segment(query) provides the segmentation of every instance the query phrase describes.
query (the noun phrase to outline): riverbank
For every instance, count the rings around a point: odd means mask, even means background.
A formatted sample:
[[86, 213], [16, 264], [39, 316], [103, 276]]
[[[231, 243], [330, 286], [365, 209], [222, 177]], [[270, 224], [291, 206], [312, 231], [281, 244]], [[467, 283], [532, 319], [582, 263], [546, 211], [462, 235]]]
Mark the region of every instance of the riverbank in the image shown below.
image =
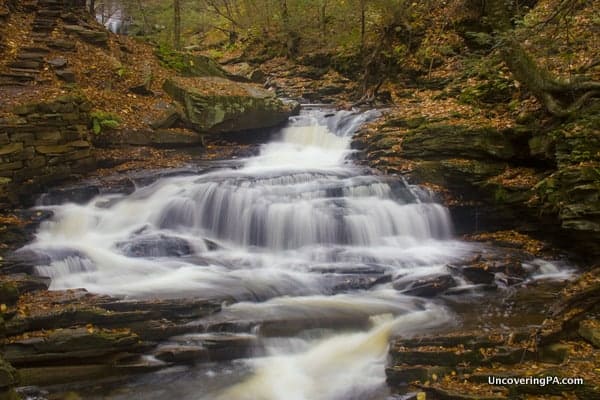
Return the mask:
[[[454, 312], [460, 324], [445, 335], [431, 335], [416, 339], [395, 338], [390, 345], [387, 378], [392, 391], [427, 391], [428, 398], [565, 397], [596, 398], [597, 358], [598, 270], [592, 268], [597, 255], [597, 201], [598, 197], [596, 116], [593, 112], [565, 122], [547, 117], [533, 100], [523, 101], [526, 112], [511, 110], [509, 105], [460, 101], [461, 96], [482, 82], [460, 83], [461, 68], [453, 63], [432, 70], [429, 77], [416, 83], [386, 83], [373, 105], [385, 109], [385, 116], [362, 128], [355, 138], [353, 159], [381, 172], [377, 179], [401, 192], [404, 178], [432, 189], [449, 209], [458, 235], [479, 248], [478, 255], [443, 263], [443, 274], [405, 281], [379, 266], [344, 271], [330, 267], [316, 271], [327, 276], [327, 288], [335, 294], [372, 289], [378, 285], [392, 285], [394, 290], [417, 299], [415, 304], [442, 304]], [[41, 224], [53, 216], [45, 210], [10, 210], [0, 219], [4, 356], [16, 369], [2, 363], [4, 396], [10, 399], [12, 386], [68, 384], [51, 390], [66, 399], [74, 381], [96, 380], [112, 390], [111, 381], [124, 375], [147, 374], [173, 367], [224, 362], [264, 354], [266, 337], [285, 338], [312, 329], [367, 329], [372, 323], [363, 315], [311, 318], [282, 317], [252, 321], [221, 311], [237, 301], [228, 296], [207, 299], [123, 301], [122, 296], [102, 296], [78, 289], [48, 291], [49, 280], [31, 275], [40, 259], [14, 258], [10, 252], [32, 241]], [[18, 87], [23, 104], [54, 104], [55, 96], [82, 92], [100, 115], [79, 102], [69, 110], [26, 108], [15, 115], [12, 102], [3, 103], [3, 117], [25, 119], [23, 146], [5, 161], [13, 167], [31, 162], [23, 154], [26, 147], [58, 145], [39, 168], [52, 167], [76, 156], [74, 142], [85, 141], [96, 164], [86, 175], [74, 164], [78, 176], [53, 174], [54, 179], [23, 194], [26, 204], [34, 204], [38, 193], [46, 192], [40, 203], [48, 205], [73, 201], [83, 205], [97, 195], [127, 195], [162, 178], [203, 174], [215, 168], [240, 166], [232, 159], [257, 155], [259, 144], [268, 142], [270, 131], [260, 137], [244, 133], [220, 136], [196, 135], [200, 121], [185, 121], [185, 112], [165, 94], [162, 83], [173, 73], [155, 58], [149, 47], [119, 36], [107, 35], [94, 22], [84, 21], [83, 29], [67, 28], [63, 17], [54, 28], [76, 42], [75, 52], [43, 53], [42, 58], [67, 58], [69, 65], [99, 65], [97, 76], [74, 70], [79, 88], [61, 83], [54, 70], [40, 68], [40, 85]], [[355, 99], [356, 83], [323, 64], [320, 57], [308, 57], [293, 61], [275, 58], [258, 66], [250, 66], [248, 73], [281, 96], [348, 108]], [[558, 391], [556, 387], [489, 387], [484, 376], [509, 372], [520, 375], [584, 377], [587, 384]], [[576, 260], [582, 268], [592, 270], [567, 287], [531, 278], [551, 267], [535, 261], [541, 258], [563, 267]], [[165, 253], [172, 257], [193, 252], [185, 242], [162, 237]], [[39, 138], [39, 125], [55, 118], [60, 138]], [[10, 14], [7, 26], [31, 23], [22, 13]], [[132, 252], [148, 256], [149, 244], [142, 241], [134, 245]], [[82, 137], [65, 138], [67, 120]], [[150, 59], [151, 84], [144, 85], [148, 76], [141, 66]], [[233, 64], [229, 73], [216, 68], [222, 78], [245, 67]], [[85, 42], [90, 38], [102, 38], [100, 45]], [[220, 129], [219, 122], [201, 129]], [[160, 120], [163, 125], [159, 128], [147, 127]], [[239, 266], [239, 260], [224, 267]]]

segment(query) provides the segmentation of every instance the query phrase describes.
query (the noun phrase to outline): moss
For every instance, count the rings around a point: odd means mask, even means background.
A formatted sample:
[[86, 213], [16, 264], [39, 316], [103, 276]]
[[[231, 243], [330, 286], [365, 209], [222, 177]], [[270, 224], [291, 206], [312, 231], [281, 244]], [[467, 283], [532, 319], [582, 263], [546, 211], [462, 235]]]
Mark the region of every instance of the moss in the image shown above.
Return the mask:
[[498, 203], [502, 203], [506, 202], [508, 196], [507, 195], [506, 190], [502, 187], [498, 186], [494, 192], [494, 200]]
[[89, 114], [92, 120], [92, 131], [97, 135], [101, 134], [103, 130], [117, 129], [120, 124], [120, 118], [115, 114], [103, 111], [95, 111]]
[[514, 88], [512, 82], [505, 78], [499, 77], [495, 77], [495, 79], [489, 79], [474, 86], [465, 88], [458, 97], [459, 102], [470, 105], [478, 105], [482, 103], [493, 104], [505, 102], [510, 102]]
[[177, 51], [165, 45], [160, 45], [156, 51], [156, 55], [164, 66], [173, 70], [184, 76], [192, 77], [197, 76], [199, 77], [206, 76], [227, 77], [227, 74], [215, 61], [208, 57], [201, 55], [196, 55], [183, 52]]
[[16, 303], [19, 297], [19, 293], [17, 287], [13, 283], [9, 282], [0, 283], [0, 304], [12, 305]]

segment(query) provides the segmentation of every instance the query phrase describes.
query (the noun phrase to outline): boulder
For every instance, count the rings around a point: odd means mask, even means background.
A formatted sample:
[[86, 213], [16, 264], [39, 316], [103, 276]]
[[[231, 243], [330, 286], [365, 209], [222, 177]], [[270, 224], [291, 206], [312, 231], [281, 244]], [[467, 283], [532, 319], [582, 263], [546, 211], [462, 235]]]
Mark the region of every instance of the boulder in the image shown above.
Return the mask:
[[127, 242], [117, 244], [118, 248], [129, 257], [179, 257], [192, 254], [193, 251], [189, 243], [184, 239], [176, 237], [171, 237], [162, 234], [158, 235], [151, 235], [139, 237]]
[[456, 283], [453, 277], [449, 275], [439, 275], [437, 276], [425, 277], [410, 283], [403, 279], [398, 280], [393, 283], [394, 288], [401, 291], [404, 294], [412, 296], [425, 297], [433, 297], [442, 293], [451, 288], [456, 286]]
[[252, 130], [274, 127], [287, 121], [288, 117], [298, 111], [298, 104], [294, 102], [286, 103], [276, 97], [272, 92], [251, 84], [239, 83], [220, 78], [210, 77], [183, 78], [179, 77], [166, 80], [163, 87], [168, 94], [183, 105], [187, 121], [200, 132], [214, 134]]

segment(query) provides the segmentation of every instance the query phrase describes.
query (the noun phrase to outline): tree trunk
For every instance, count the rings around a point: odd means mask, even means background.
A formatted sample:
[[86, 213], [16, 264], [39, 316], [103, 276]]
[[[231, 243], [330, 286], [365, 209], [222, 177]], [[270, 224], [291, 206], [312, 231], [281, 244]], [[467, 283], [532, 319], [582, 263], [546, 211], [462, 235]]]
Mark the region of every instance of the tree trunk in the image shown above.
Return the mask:
[[181, 9], [180, 0], [174, 0], [173, 4], [174, 10], [174, 47], [177, 51], [181, 49]]
[[366, 5], [366, 0], [360, 0], [360, 35], [361, 47], [361, 51], [363, 51], [365, 47], [365, 33], [366, 25], [365, 21]]
[[89, 12], [95, 19], [95, 0], [89, 0]]
[[500, 53], [503, 60], [510, 70], [516, 80], [529, 90], [546, 108], [550, 114], [560, 117], [566, 117], [579, 109], [591, 98], [600, 95], [600, 82], [591, 81], [583, 79], [563, 80], [555, 77], [536, 62], [532, 55], [527, 52], [515, 37], [511, 24], [512, 15], [509, 8], [510, 4], [505, 0], [487, 0], [485, 10], [498, 39]]
[[145, 35], [150, 31], [149, 26], [149, 24], [145, 8], [144, 7], [141, 0], [137, 0], [137, 2], [140, 12], [142, 16], [143, 24], [142, 30], [142, 34]]
[[320, 11], [320, 16], [321, 34], [324, 39], [326, 36], [326, 32], [327, 18], [326, 14], [327, 0], [321, 0]]
[[286, 49], [286, 56], [293, 59], [297, 52], [298, 48], [298, 44], [299, 38], [298, 34], [291, 29], [288, 8], [287, 4], [287, 0], [279, 0], [281, 20], [282, 20], [284, 35], [285, 33]]

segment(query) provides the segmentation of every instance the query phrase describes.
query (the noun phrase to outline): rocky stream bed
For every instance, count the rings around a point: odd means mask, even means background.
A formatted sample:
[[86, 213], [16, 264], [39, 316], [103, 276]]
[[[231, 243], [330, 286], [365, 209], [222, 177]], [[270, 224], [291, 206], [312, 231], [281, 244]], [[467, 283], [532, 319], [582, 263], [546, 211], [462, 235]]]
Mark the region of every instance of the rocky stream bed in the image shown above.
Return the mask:
[[[2, 380], [6, 398], [14, 398], [14, 388], [26, 398], [164, 398], [165, 390], [182, 398], [249, 398], [257, 393], [251, 375], [268, 372], [251, 361], [263, 359], [278, 365], [275, 357], [293, 357], [307, 356], [334, 383], [354, 387], [346, 379], [373, 376], [370, 368], [385, 368], [385, 374], [375, 373], [375, 381], [357, 388], [353, 398], [419, 398], [421, 392], [434, 399], [529, 398], [571, 393], [579, 398], [598, 398], [598, 324], [596, 319], [600, 273], [593, 269], [568, 285], [564, 282], [578, 274], [576, 264], [553, 246], [512, 231], [471, 232], [462, 241], [438, 242], [448, 261], [432, 261], [437, 266], [427, 273], [411, 273], [407, 266], [421, 269], [433, 263], [423, 253], [421, 261], [400, 256], [401, 263], [373, 259], [333, 258], [328, 262], [309, 263], [310, 278], [316, 275], [323, 298], [310, 298], [312, 290], [279, 288], [261, 278], [240, 275], [247, 283], [232, 282], [225, 291], [173, 283], [153, 284], [155, 289], [129, 292], [127, 281], [111, 295], [102, 294], [102, 274], [87, 281], [95, 290], [78, 289], [85, 281], [61, 281], [66, 275], [54, 275], [54, 280], [42, 276], [62, 262], [75, 275], [95, 272], [81, 269], [82, 250], [59, 248], [51, 252], [25, 248], [15, 253], [4, 252], [2, 260], [3, 275], [0, 293], [4, 334]], [[40, 208], [12, 213], [2, 233], [7, 250], [19, 248], [56, 222], [56, 213], [64, 202], [108, 208], [136, 193], [144, 200], [164, 182], [190, 181], [229, 169], [234, 175], [221, 182], [228, 185], [246, 161], [205, 161], [182, 169], [114, 175], [51, 190], [39, 199]], [[219, 234], [199, 244], [166, 232], [141, 236], [120, 249], [132, 260], [181, 260], [201, 267], [215, 263], [235, 272], [237, 265], [257, 262], [240, 259], [238, 254], [228, 261], [221, 249], [236, 238], [213, 226]], [[390, 187], [399, 202], [413, 201], [417, 189], [422, 201], [433, 202], [436, 196], [395, 176], [374, 175], [366, 181], [332, 185], [325, 190], [335, 199], [343, 191], [373, 185]], [[573, 386], [490, 386], [486, 380], [488, 376], [546, 376], [583, 377], [586, 384]], [[362, 369], [345, 372], [338, 360], [355, 357], [362, 350], [374, 357]], [[305, 395], [326, 399], [337, 398], [341, 392], [330, 392], [316, 376]], [[371, 318], [378, 314], [396, 315], [396, 327], [386, 332], [386, 323]], [[340, 353], [310, 355], [322, 345], [337, 349]], [[304, 296], [299, 304], [280, 296], [282, 292]], [[234, 392], [240, 382], [246, 382], [250, 395]], [[282, 398], [276, 388], [261, 394], [267, 398]], [[123, 266], [115, 265], [114, 275], [126, 274]], [[371, 300], [356, 300], [363, 293], [370, 294]], [[308, 285], [305, 277], [291, 285]], [[302, 342], [292, 351], [289, 346], [294, 340]], [[406, 243], [413, 251], [420, 252], [413, 242]], [[346, 337], [355, 331], [366, 337]], [[358, 342], [335, 343], [336, 338]], [[434, 313], [427, 317], [417, 317], [420, 312]], [[325, 122], [336, 114], [325, 113]]]

